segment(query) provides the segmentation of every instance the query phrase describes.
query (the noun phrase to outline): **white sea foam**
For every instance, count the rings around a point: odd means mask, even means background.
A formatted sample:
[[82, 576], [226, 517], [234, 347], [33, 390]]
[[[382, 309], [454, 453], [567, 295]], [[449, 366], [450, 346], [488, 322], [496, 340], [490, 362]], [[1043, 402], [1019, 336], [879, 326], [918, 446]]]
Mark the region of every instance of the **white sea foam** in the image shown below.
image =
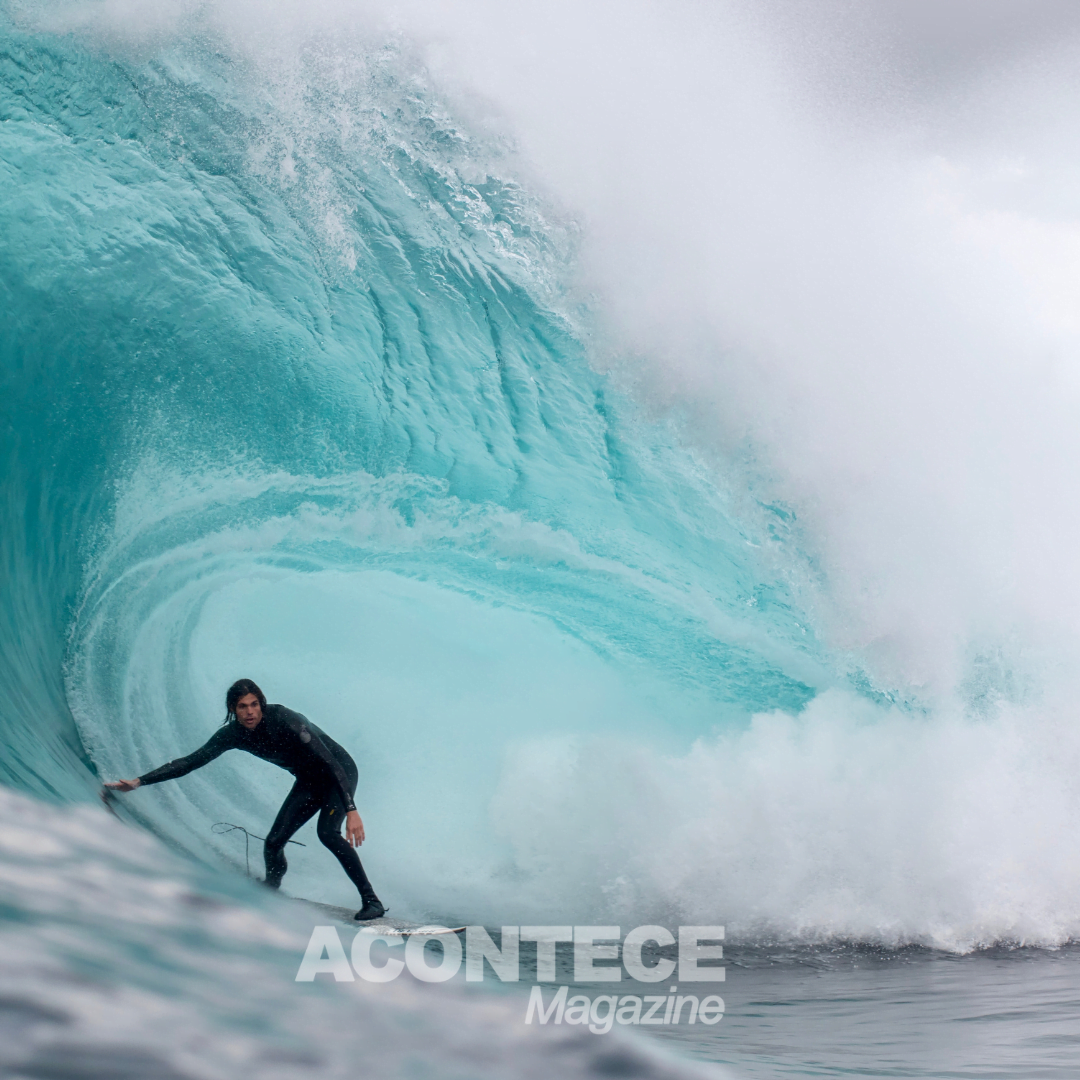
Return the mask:
[[[963, 708], [930, 712], [879, 705], [849, 690], [826, 690], [801, 713], [767, 712], [731, 729], [707, 705], [628, 656], [602, 652], [565, 636], [524, 590], [462, 577], [431, 560], [448, 545], [512, 565], [526, 537], [529, 565], [563, 565], [580, 574], [620, 575], [562, 537], [500, 510], [464, 509], [432, 488], [426, 514], [408, 527], [392, 504], [407, 478], [385, 485], [360, 477], [321, 484], [310, 478], [235, 473], [185, 480], [155, 471], [150, 487], [134, 482], [128, 496], [146, 512], [149, 531], [172, 537], [152, 491], [174, 494], [179, 522], [231, 499], [245, 505], [267, 493], [335, 496], [350, 505], [288, 511], [130, 557], [138, 526], [131, 520], [94, 570], [111, 588], [90, 597], [71, 672], [71, 701], [100, 768], [111, 775], [131, 775], [196, 747], [221, 717], [220, 691], [240, 672], [255, 677], [278, 699], [305, 711], [353, 751], [362, 767], [359, 800], [368, 828], [365, 865], [399, 912], [497, 924], [508, 921], [723, 922], [733, 937], [844, 938], [965, 950], [997, 940], [1056, 945], [1080, 933], [1073, 900], [1080, 882], [1080, 861], [1070, 855], [1080, 743], [1067, 717], [1048, 697], [973, 714]], [[233, 755], [184, 780], [130, 795], [131, 805], [184, 846], [244, 866], [243, 841], [209, 833], [213, 821], [239, 822], [260, 835], [289, 784], [284, 775], [243, 755]], [[290, 851], [289, 890], [346, 905], [352, 894], [309, 828], [298, 837], [309, 846]], [[658, 611], [695, 600], [657, 582]], [[252, 869], [261, 872], [261, 845], [252, 844]], [[124, 675], [117, 682], [116, 653], [125, 656]]]
[[[594, 1075], [610, 1061], [654, 1077], [722, 1076], [721, 1072], [670, 1061], [647, 1045], [564, 1030], [536, 1032], [523, 1024], [523, 1002], [478, 997], [450, 987], [431, 988], [407, 979], [376, 987], [366, 982], [297, 984], [293, 978], [311, 931], [311, 918], [277, 899], [239, 888], [235, 897], [207, 891], [189, 864], [97, 808], [51, 808], [0, 788], [0, 829], [34, 833], [42, 840], [39, 851], [0, 851], [0, 984], [8, 1023], [0, 1047], [0, 1067], [14, 1075], [65, 1074], [94, 1068], [115, 1077], [176, 1076], [220, 1079], [258, 1074], [269, 1077], [355, 1077], [358, 1063], [380, 1077], [402, 1075], [401, 1027], [409, 1029], [409, 1063], [433, 1076], [538, 1077], [556, 1068], [568, 1075]], [[54, 845], [74, 840], [80, 845], [68, 858], [56, 859]]]
[[[585, 225], [581, 287], [597, 296], [596, 357], [653, 409], [690, 416], [683, 437], [709, 453], [747, 504], [779, 498], [799, 516], [795, 534], [814, 574], [788, 543], [771, 555], [834, 650], [835, 668], [860, 667], [915, 706], [905, 712], [866, 702], [814, 677], [823, 693], [801, 713], [756, 716], [749, 729], [709, 731], [708, 711], [658, 676], [635, 713], [634, 664], [573, 627], [464, 588], [362, 563], [371, 548], [476, 551], [469, 536], [493, 536], [491, 566], [522, 553], [641, 587], [641, 571], [582, 555], [582, 538], [509, 513], [493, 529], [485, 509], [459, 519], [303, 507], [172, 545], [100, 579], [106, 589], [156, 578], [140, 622], [91, 611], [73, 657], [73, 699], [93, 750], [108, 767], [151, 764], [197, 734], [184, 716], [149, 734], [138, 722], [164, 699], [206, 717], [230, 671], [255, 662], [278, 675], [291, 704], [331, 718], [362, 694], [417, 747], [438, 733], [437, 750], [416, 753], [378, 815], [409, 830], [407, 865], [383, 869], [403, 894], [479, 916], [488, 901], [595, 913], [687, 911], [758, 933], [927, 941], [959, 948], [1004, 937], [1055, 943], [1076, 934], [1075, 788], [1080, 519], [1069, 493], [1076, 458], [1077, 322], [1070, 282], [1079, 258], [1074, 157], [1059, 107], [1076, 47], [1071, 18], [1059, 38], [1022, 36], [929, 77], [872, 19], [834, 24], [774, 19], [747, 6], [554, 6], [533, 14], [480, 4], [393, 9], [450, 92], [479, 118], [484, 94], [516, 133], [529, 166]], [[244, 4], [134, 14], [127, 6], [93, 7], [89, 25], [150, 40], [208, 25], [249, 58], [340, 24], [340, 7], [285, 8], [250, 32]], [[335, 653], [317, 631], [342, 622], [350, 600], [408, 638], [410, 604], [429, 638], [397, 666], [356, 659], [380, 655], [369, 628], [347, 627]], [[273, 809], [250, 777], [230, 774], [223, 803], [193, 779], [187, 844], [222, 806]], [[311, 186], [309, 207], [348, 270], [351, 251], [325, 189]], [[744, 638], [800, 677], [817, 662], [747, 630]], [[659, 609], [693, 608], [694, 588], [649, 580]], [[389, 768], [396, 742], [356, 725], [371, 760]], [[466, 842], [441, 823], [417, 840], [437, 804], [470, 825]], [[95, 665], [117, 632], [123, 677]], [[461, 794], [466, 747], [484, 746], [476, 776]], [[880, 81], [858, 54], [892, 59]], [[718, 612], [714, 637], [732, 637], [730, 612]], [[53, 17], [88, 25], [78, 7]], [[129, 738], [106, 737], [120, 714]], [[382, 32], [365, 14], [360, 38]], [[664, 705], [683, 722], [665, 730]], [[336, 540], [343, 557], [314, 551]], [[133, 509], [133, 536], [147, 524]]]

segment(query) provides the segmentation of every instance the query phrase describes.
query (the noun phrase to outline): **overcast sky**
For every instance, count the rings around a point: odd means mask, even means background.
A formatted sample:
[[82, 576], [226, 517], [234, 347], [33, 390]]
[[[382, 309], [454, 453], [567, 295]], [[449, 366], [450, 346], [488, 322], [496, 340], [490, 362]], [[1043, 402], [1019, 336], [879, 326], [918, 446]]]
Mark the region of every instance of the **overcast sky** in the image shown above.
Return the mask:
[[[943, 689], [958, 685], [976, 639], [1021, 642], [1026, 664], [1043, 649], [1080, 653], [1080, 505], [1073, 491], [1080, 466], [1080, 135], [1076, 119], [1080, 65], [1080, 3], [1052, 0], [401, 0], [373, 3], [344, 0], [101, 1], [46, 5], [52, 26], [87, 26], [156, 47], [189, 21], [215, 24], [239, 51], [278, 50], [264, 72], [316, 33], [322, 49], [356, 50], [351, 28], [371, 40], [395, 26], [466, 130], [486, 125], [519, 145], [518, 177], [583, 226], [578, 281], [596, 300], [598, 335], [658, 415], [693, 413], [688, 437], [733, 459], [748, 448], [774, 493], [796, 510], [828, 588], [820, 622], [833, 642], [872, 657], [885, 681]], [[1080, 694], [1080, 666], [1066, 666]]]

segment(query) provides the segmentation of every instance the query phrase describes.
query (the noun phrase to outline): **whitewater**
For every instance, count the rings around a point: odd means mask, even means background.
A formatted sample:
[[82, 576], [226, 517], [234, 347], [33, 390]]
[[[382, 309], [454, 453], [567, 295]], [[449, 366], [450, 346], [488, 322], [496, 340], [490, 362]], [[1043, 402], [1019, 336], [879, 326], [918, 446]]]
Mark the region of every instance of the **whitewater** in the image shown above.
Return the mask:
[[[1060, 281], [1076, 264], [1076, 209], [1051, 120], [987, 164], [978, 72], [967, 74], [965, 106], [929, 134], [884, 140], [836, 88], [870, 78], [854, 62], [832, 83], [845, 35], [747, 6], [630, 6], [616, 29], [602, 3], [581, 16], [401, 3], [390, 14], [333, 4], [258, 9], [239, 2], [135, 9], [122, 4], [0, 5], [0, 267], [4, 488], [0, 672], [0, 931], [4, 1072], [14, 1076], [379, 1076], [717, 1075], [782, 1075], [854, 1064], [869, 1075], [1067, 1074], [1080, 932], [1080, 736], [1076, 724], [1080, 520], [1069, 487], [1076, 454], [1076, 302]], [[455, 924], [725, 925], [729, 944], [728, 1013], [715, 1032], [645, 1037], [522, 1027], [518, 998], [504, 988], [294, 984], [312, 918], [248, 880], [240, 836], [211, 830], [224, 820], [263, 836], [290, 784], [283, 772], [241, 754], [101, 807], [100, 781], [139, 775], [204, 743], [224, 719], [224, 689], [240, 676], [309, 717], [356, 757], [368, 874], [398, 917]], [[346, 906], [353, 891], [307, 827], [289, 854], [286, 894]], [[1016, 58], [990, 103], [1053, 101], [1074, 53], [1059, 44], [1032, 69]], [[981, 1057], [947, 1022], [1000, 1015], [1023, 996], [1027, 1012]], [[906, 1051], [868, 1035], [824, 1038], [845, 1016], [840, 1000], [858, 1001], [869, 1024], [900, 1023]], [[756, 996], [814, 1003], [758, 1022], [738, 1010]], [[777, 70], [790, 72], [833, 128], [791, 104]], [[652, 63], [669, 96], [636, 89]], [[844, 4], [849, 36], [870, 33]]]

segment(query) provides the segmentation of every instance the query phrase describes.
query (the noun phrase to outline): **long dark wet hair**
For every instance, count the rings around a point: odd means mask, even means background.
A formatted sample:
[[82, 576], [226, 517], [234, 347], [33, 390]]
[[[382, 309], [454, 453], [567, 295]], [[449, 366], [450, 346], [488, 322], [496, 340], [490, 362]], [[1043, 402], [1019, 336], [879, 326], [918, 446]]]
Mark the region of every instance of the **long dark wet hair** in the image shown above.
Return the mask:
[[233, 683], [229, 688], [226, 695], [226, 704], [227, 710], [226, 723], [234, 718], [236, 705], [240, 699], [250, 694], [254, 694], [257, 698], [263, 711], [265, 711], [267, 704], [265, 696], [256, 683], [250, 679], [242, 678]]

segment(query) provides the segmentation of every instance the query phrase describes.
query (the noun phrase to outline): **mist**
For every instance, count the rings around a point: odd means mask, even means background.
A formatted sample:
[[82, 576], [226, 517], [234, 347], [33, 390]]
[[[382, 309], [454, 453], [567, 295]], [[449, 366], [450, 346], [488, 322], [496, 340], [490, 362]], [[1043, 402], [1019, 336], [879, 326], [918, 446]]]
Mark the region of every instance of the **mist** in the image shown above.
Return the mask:
[[512, 146], [511, 167], [580, 232], [579, 260], [566, 270], [576, 298], [590, 304], [594, 359], [656, 413], [682, 422], [686, 439], [715, 464], [719, 483], [792, 508], [808, 565], [805, 599], [830, 645], [855, 656], [883, 684], [929, 695], [1001, 696], [1073, 669], [1080, 590], [1073, 552], [1080, 543], [1080, 520], [1069, 485], [1080, 454], [1077, 430], [1080, 249], [1078, 150], [1069, 108], [1080, 60], [1080, 12], [1067, 3], [771, 3], [432, 3], [275, 5], [272, 19], [247, 2], [155, 5], [153, 11], [113, 2], [51, 6], [36, 20], [140, 47], [200, 25], [241, 53], [281, 62], [312, 42], [341, 51], [391, 41], [469, 129]]
[[[516, 672], [519, 686], [556, 663], [565, 643], [508, 635], [502, 623], [428, 600], [410, 609], [388, 588], [378, 627], [396, 616], [445, 629], [419, 663], [395, 640], [383, 672], [355, 668], [370, 647], [304, 576], [289, 607], [342, 642], [355, 683], [333, 693], [376, 700], [379, 717], [414, 715], [417, 746], [452, 696], [436, 673], [447, 642], [510, 641], [513, 657], [460, 668], [461, 714], [484, 722], [453, 742], [455, 792], [479, 745], [492, 753], [467, 799], [431, 812], [432, 773], [418, 767], [402, 798], [428, 833], [385, 802], [419, 868], [468, 820], [476, 848], [441, 895], [442, 908], [498, 920], [516, 903], [598, 917], [714, 919], [718, 904], [733, 929], [938, 942], [958, 949], [1000, 939], [1060, 942], [1076, 935], [1076, 703], [1079, 582], [1073, 559], [1080, 528], [1070, 483], [1077, 459], [1077, 148], [1069, 124], [1080, 17], [1066, 4], [573, 4], [179, 4], [110, 3], [23, 7], [23, 18], [112, 52], [165, 58], [174, 38], [255, 70], [259, 103], [283, 123], [265, 174], [294, 161], [347, 122], [357, 130], [397, 100], [364, 98], [374, 57], [390, 56], [397, 82], [452, 116], [465, 170], [499, 169], [544, 203], [544, 226], [573, 238], [548, 299], [582, 331], [593, 363], [697, 455], [746, 520], [779, 503], [795, 512], [794, 532], [758, 553], [806, 610], [839, 675], [865, 672], [900, 705], [816, 678], [808, 705], [758, 706], [758, 676], [746, 680], [746, 715], [731, 723], [662, 689], [638, 731], [680, 727], [661, 754], [628, 729], [631, 662], [602, 673], [584, 660], [564, 700], [514, 710], [492, 672]], [[89, 744], [119, 771], [135, 738], [118, 737], [114, 656], [128, 657], [143, 700], [187, 693], [191, 716], [206, 715], [229, 671], [260, 655], [290, 696], [335, 714], [312, 674], [332, 651], [261, 618], [232, 654], [228, 604], [188, 618], [150, 592], [158, 630], [121, 589], [112, 591], [125, 646], [104, 640], [101, 693], [68, 694]], [[337, 257], [342, 281], [357, 268], [347, 202], [332, 185], [287, 200], [290, 215], [315, 217], [320, 273]], [[171, 481], [136, 490], [130, 521], [172, 513], [183, 484]], [[277, 541], [253, 536], [236, 546], [238, 583]], [[352, 509], [316, 520], [318, 540], [352, 536]], [[195, 627], [197, 664], [170, 662], [178, 627]], [[539, 502], [511, 524], [533, 532], [556, 501]], [[680, 648], [660, 622], [632, 615], [626, 625], [648, 624], [669, 655]], [[549, 267], [522, 258], [531, 289], [546, 288]], [[408, 398], [441, 401], [444, 386], [416, 383]], [[505, 861], [548, 891], [497, 876]], [[372, 724], [389, 761], [401, 740]], [[387, 126], [387, 140], [416, 138], [409, 123]], [[213, 91], [227, 98], [242, 80], [233, 70]], [[429, 886], [400, 879], [399, 895], [420, 897]], [[169, 580], [160, 595], [204, 599]], [[233, 792], [246, 805], [255, 781], [239, 778]], [[357, 626], [377, 604], [357, 593]], [[707, 670], [694, 643], [686, 671]], [[587, 734], [600, 712], [612, 704], [601, 734]], [[551, 716], [571, 718], [563, 735], [552, 734]], [[714, 589], [734, 605], [739, 582]], [[224, 64], [193, 73], [210, 85]], [[481, 711], [470, 696], [496, 687]], [[122, 579], [122, 558], [100, 580]], [[283, 193], [294, 174], [270, 178]]]
[[1069, 5], [969, 4], [574, 4], [541, 5], [398, 6], [398, 24], [423, 43], [429, 67], [477, 120], [512, 130], [526, 168], [583, 227], [578, 283], [598, 318], [597, 357], [659, 413], [684, 420], [686, 437], [764, 500], [779, 499], [797, 512], [805, 552], [821, 576], [807, 595], [832, 646], [856, 654], [883, 682], [938, 699], [1022, 696], [1046, 678], [1072, 683], [1080, 590], [1074, 557], [1080, 526], [1069, 484], [1080, 456], [1077, 428], [1078, 226], [1077, 144], [1069, 108], [1079, 59], [1077, 11]]

